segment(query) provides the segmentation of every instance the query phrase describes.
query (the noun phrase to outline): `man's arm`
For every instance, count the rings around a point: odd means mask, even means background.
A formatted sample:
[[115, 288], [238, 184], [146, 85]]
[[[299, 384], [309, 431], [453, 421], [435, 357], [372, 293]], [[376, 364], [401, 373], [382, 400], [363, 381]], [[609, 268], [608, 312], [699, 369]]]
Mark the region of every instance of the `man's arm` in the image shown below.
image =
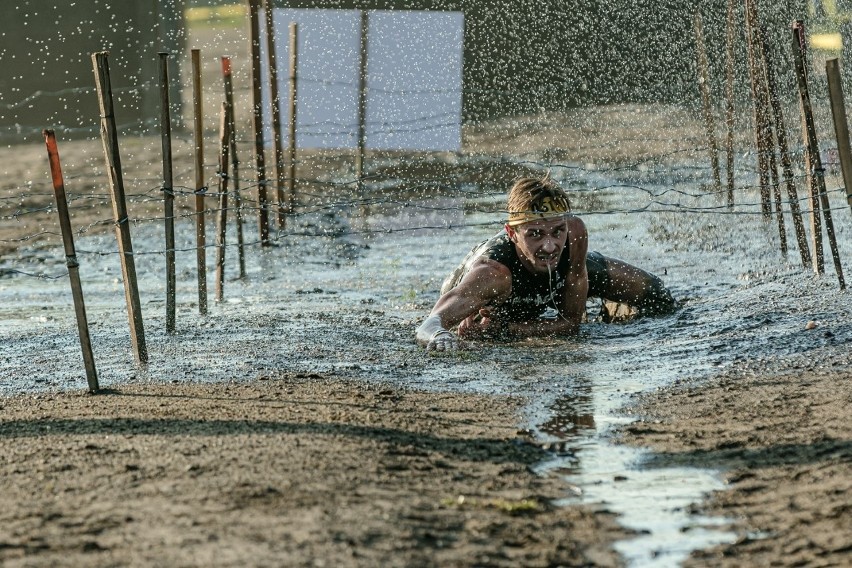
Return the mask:
[[429, 316], [416, 330], [416, 342], [428, 350], [452, 350], [458, 347], [458, 338], [449, 330], [489, 306], [506, 300], [511, 292], [511, 272], [507, 267], [495, 261], [484, 259], [471, 269], [457, 286], [442, 296], [435, 305]]

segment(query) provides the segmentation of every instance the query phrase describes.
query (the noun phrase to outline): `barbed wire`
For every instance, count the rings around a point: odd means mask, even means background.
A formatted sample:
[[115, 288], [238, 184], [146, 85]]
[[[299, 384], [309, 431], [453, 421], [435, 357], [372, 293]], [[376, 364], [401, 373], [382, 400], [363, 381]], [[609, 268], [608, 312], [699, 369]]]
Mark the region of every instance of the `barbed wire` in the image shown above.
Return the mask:
[[[675, 174], [684, 172], [709, 173], [712, 168], [708, 165], [693, 164], [664, 166], [654, 169], [643, 167], [659, 157], [652, 156], [626, 164], [604, 168], [595, 166], [526, 160], [499, 160], [495, 163], [510, 163], [514, 165], [553, 170], [570, 170], [580, 174], [566, 179], [570, 181], [586, 175], [597, 175], [635, 170], [643, 176], [659, 174]], [[17, 192], [0, 197], [0, 202], [38, 198], [53, 198], [53, 193], [49, 191], [36, 192], [31, 189], [37, 186], [48, 187], [51, 182], [46, 180], [39, 183], [29, 181], [24, 185], [8, 187], [0, 191]], [[256, 177], [246, 177], [257, 171], [253, 163], [241, 163], [242, 176], [228, 178], [247, 184], [246, 188], [254, 188], [258, 183]], [[298, 184], [321, 184], [331, 187], [358, 184], [358, 179], [339, 181], [322, 180], [307, 178], [295, 178]], [[100, 185], [104, 184], [103, 175], [87, 174], [65, 175], [65, 182], [88, 178]], [[69, 199], [108, 198], [108, 194], [85, 194], [75, 195], [69, 191]], [[668, 157], [690, 152], [701, 153], [703, 148], [674, 150], [659, 156]], [[736, 167], [737, 175], [757, 174], [757, 168], [741, 165]], [[128, 180], [133, 183], [161, 181], [161, 177], [132, 177]], [[185, 177], [194, 170], [194, 166], [188, 166], [173, 174], [173, 178]], [[365, 175], [360, 181], [374, 181], [384, 174], [379, 173]], [[277, 183], [275, 176], [270, 176], [263, 183], [269, 186]], [[211, 170], [218, 168], [218, 164], [208, 163], [203, 165], [204, 169]], [[454, 179], [448, 175], [443, 178], [432, 178], [426, 181], [446, 181]], [[793, 176], [794, 180], [805, 178], [807, 174], [801, 173]], [[568, 188], [567, 191], [583, 191], [583, 188]], [[466, 172], [470, 174], [476, 173], [476, 169], [470, 168]], [[751, 186], [735, 185], [735, 190]], [[388, 178], [389, 182], [404, 178]], [[152, 191], [162, 189], [158, 186], [147, 191]], [[304, 162], [297, 160], [296, 167]], [[480, 168], [480, 173], [490, 166]], [[288, 177], [281, 180], [290, 181]], [[127, 193], [128, 198], [134, 194]], [[414, 161], [418, 164], [423, 162]]]
[[[723, 216], [728, 215], [764, 216], [763, 211], [757, 209], [763, 205], [758, 202], [742, 202], [737, 204], [737, 209], [731, 209], [724, 203], [701, 206], [663, 201], [653, 199], [640, 207], [618, 208], [582, 211], [583, 216], [650, 213], [712, 213]], [[381, 233], [386, 234], [424, 230], [449, 230], [479, 226], [501, 226], [507, 210], [500, 208], [478, 208], [476, 213], [500, 215], [500, 219], [484, 222], [444, 223], [437, 225], [424, 225], [399, 228], [351, 229], [333, 229], [316, 232], [298, 231], [279, 231], [279, 236], [326, 237], [333, 236], [337, 237]], [[362, 199], [327, 203], [287, 214], [288, 219], [296, 219], [326, 212], [333, 212], [391, 205], [404, 208], [434, 212], [457, 211], [464, 214], [469, 209], [464, 206], [445, 206], [421, 203], [391, 198], [366, 198]], [[193, 211], [175, 215], [174, 219], [191, 218], [201, 214], [214, 216], [222, 212], [221, 208], [211, 207], [200, 212]], [[45, 235], [58, 236], [55, 231], [42, 231], [14, 239], [0, 240], [6, 243], [22, 243]], [[126, 222], [136, 225], [166, 221], [164, 216], [127, 218]], [[229, 207], [223, 210], [242, 214], [258, 212], [261, 208], [256, 202], [236, 208]], [[100, 219], [76, 230], [77, 235], [84, 234], [97, 225], [116, 225], [114, 219]], [[114, 251], [78, 250], [82, 254], [110, 255], [119, 253]], [[165, 254], [167, 249], [147, 251], [135, 251], [137, 255], [156, 254]], [[276, 212], [280, 204], [271, 201], [264, 209]], [[648, 189], [640, 186], [622, 186], [644, 192]], [[845, 197], [845, 189], [834, 189], [826, 193], [842, 193]], [[808, 215], [812, 212], [808, 207], [802, 207], [801, 214]], [[196, 246], [174, 250], [180, 252], [195, 250]], [[789, 208], [791, 201], [785, 198], [780, 204]], [[834, 211], [846, 210], [845, 205], [831, 208]], [[807, 196], [798, 200], [804, 204], [811, 198]], [[206, 247], [215, 247], [220, 245], [210, 244]], [[676, 194], [680, 194], [679, 190], [672, 189]]]
[[[57, 97], [72, 94], [92, 94], [96, 92], [96, 86], [82, 86], [80, 87], [71, 87], [53, 91], [37, 90], [19, 101], [11, 103], [0, 104], [0, 108], [11, 110], [22, 107], [27, 104], [41, 97]], [[110, 90], [114, 93], [133, 92], [139, 92], [157, 87], [158, 89], [159, 85], [153, 82], [145, 82], [137, 85], [122, 87], [114, 87]]]
[[7, 274], [17, 274], [23, 276], [30, 277], [42, 280], [56, 280], [67, 277], [69, 274], [67, 271], [63, 273], [52, 275], [41, 273], [40, 274], [32, 273], [16, 269], [6, 268], [0, 268], [0, 276]]
[[[572, 188], [568, 190], [569, 195], [573, 193], [579, 195], [617, 189], [629, 189], [644, 192], [653, 200], [668, 194], [674, 194], [695, 199], [711, 196], [719, 196], [727, 193], [728, 188], [710, 189], [700, 192], [691, 192], [671, 187], [658, 190], [634, 184], [617, 183], [583, 188]], [[409, 193], [428, 188], [437, 188], [451, 193], [462, 193], [467, 196], [481, 197], [502, 196], [504, 192], [460, 191], [448, 183], [456, 180], [450, 176], [414, 181], [397, 178], [387, 181], [395, 183], [404, 182]], [[112, 202], [109, 194], [68, 195], [69, 211], [91, 209], [94, 205]], [[148, 203], [161, 201], [164, 187], [160, 185], [135, 194], [126, 194], [126, 200], [130, 203]], [[52, 202], [43, 206], [15, 210], [8, 214], [0, 215], [0, 220], [17, 220], [24, 216], [51, 212], [55, 209]], [[176, 196], [190, 196], [203, 195], [210, 198], [217, 198], [222, 194], [205, 188], [201, 191], [184, 186], [173, 186], [170, 190]], [[307, 181], [313, 184], [325, 187], [336, 187], [353, 186], [359, 183], [358, 178], [341, 182], [314, 180], [296, 180], [303, 183]], [[254, 181], [241, 188], [240, 198], [247, 204], [253, 198], [243, 194], [249, 192], [260, 185]], [[370, 201], [363, 199], [340, 202], [339, 206], [355, 206]], [[735, 192], [741, 193], [754, 190], [757, 186], [753, 185], [740, 185], [735, 187]], [[326, 199], [330, 196], [302, 191], [302, 195], [316, 199]], [[82, 200], [95, 203], [80, 207], [72, 204]], [[262, 183], [268, 187], [279, 183], [273, 180], [267, 180]], [[360, 183], [369, 182], [377, 176], [361, 178]], [[845, 191], [845, 189], [835, 189], [828, 193]], [[785, 198], [782, 202], [789, 206], [790, 200]], [[806, 177], [803, 173], [796, 180]], [[44, 197], [53, 196], [45, 192]], [[807, 195], [799, 201], [808, 199]], [[383, 198], [389, 202], [394, 202], [387, 198]], [[285, 177], [281, 182], [288, 182]]]
[[[453, 187], [459, 181], [457, 175], [452, 174], [413, 181], [402, 177], [392, 178], [376, 174], [372, 174], [359, 179], [355, 178], [339, 181], [298, 178], [294, 181], [301, 186], [312, 185], [328, 188], [343, 188], [380, 180], [393, 185], [404, 183], [409, 192], [435, 187], [452, 192], [459, 192], [473, 195], [488, 196], [492, 193], [466, 191]], [[567, 188], [568, 193], [580, 194], [618, 188], [637, 189], [645, 192], [652, 197], [659, 197], [667, 193], [676, 193], [686, 197], [697, 198], [722, 194], [728, 191], [727, 187], [699, 192], [690, 192], [672, 187], [658, 191], [635, 184], [615, 183], [599, 186]], [[27, 215], [53, 211], [52, 193], [23, 193], [0, 197], [0, 207], [3, 201], [25, 201], [40, 197], [52, 202], [39, 207], [19, 208], [4, 215], [0, 215], [0, 219], [7, 220], [17, 219]], [[522, 160], [511, 163], [522, 166], [552, 169], [569, 169], [588, 173], [603, 174], [609, 173], [612, 169], [590, 170], [582, 166], [567, 164], [549, 163]], [[259, 183], [255, 178], [230, 176], [229, 179], [241, 181], [241, 192], [247, 193], [264, 184], [267, 188], [290, 182], [289, 177], [267, 179]], [[141, 203], [160, 200], [160, 193], [165, 190], [162, 185], [157, 185], [138, 193], [126, 193], [126, 200], [131, 203]], [[71, 204], [80, 201], [89, 201], [95, 204], [108, 202], [111, 198], [109, 193], [96, 193], [80, 194], [68, 193], [67, 199], [71, 210], [81, 209]], [[176, 185], [170, 189], [176, 195], [195, 195], [199, 193], [196, 189], [184, 186]], [[734, 187], [735, 192], [751, 190], [758, 186], [751, 184], [740, 184]], [[328, 198], [317, 194], [301, 191], [306, 195], [317, 198]], [[805, 173], [794, 176], [793, 181], [798, 181], [807, 177]], [[218, 193], [205, 190], [200, 193], [210, 196], [218, 196]], [[20, 191], [22, 187], [12, 189]]]

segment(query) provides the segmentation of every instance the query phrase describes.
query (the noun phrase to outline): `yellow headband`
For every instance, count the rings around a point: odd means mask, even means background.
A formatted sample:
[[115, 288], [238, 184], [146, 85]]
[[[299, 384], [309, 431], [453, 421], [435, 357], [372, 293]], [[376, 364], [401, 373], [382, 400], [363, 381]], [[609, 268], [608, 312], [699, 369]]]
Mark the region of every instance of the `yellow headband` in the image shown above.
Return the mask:
[[554, 219], [564, 217], [570, 210], [567, 199], [563, 197], [557, 196], [555, 197], [546, 197], [540, 200], [538, 204], [532, 206], [531, 210], [527, 211], [509, 212], [509, 217], [507, 224], [512, 227], [532, 221]]

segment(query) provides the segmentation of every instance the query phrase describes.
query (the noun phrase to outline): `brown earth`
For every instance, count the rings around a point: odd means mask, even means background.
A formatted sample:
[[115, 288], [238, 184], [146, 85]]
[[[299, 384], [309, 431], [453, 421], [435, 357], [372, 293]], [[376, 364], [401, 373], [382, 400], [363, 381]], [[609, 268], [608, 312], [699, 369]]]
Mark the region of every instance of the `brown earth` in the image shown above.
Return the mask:
[[728, 489], [712, 495], [698, 510], [729, 519], [740, 538], [736, 542], [693, 554], [687, 566], [852, 566], [852, 427], [852, 378], [848, 372], [808, 371], [801, 373], [760, 372], [732, 373], [705, 383], [682, 385], [657, 394], [641, 396], [636, 407], [628, 409], [647, 418], [626, 428], [623, 440], [631, 445], [649, 447], [658, 452], [649, 465], [682, 465], [725, 469]]
[[476, 566], [615, 566], [620, 562], [608, 545], [625, 534], [612, 515], [580, 507], [555, 507], [551, 500], [566, 496], [564, 482], [532, 473], [530, 467], [546, 454], [516, 431], [519, 399], [406, 391], [314, 376], [270, 376], [254, 382], [211, 385], [159, 384], [129, 385], [97, 395], [73, 393], [21, 396], [1, 400], [0, 473], [5, 483], [0, 502], [0, 563], [4, 566]]

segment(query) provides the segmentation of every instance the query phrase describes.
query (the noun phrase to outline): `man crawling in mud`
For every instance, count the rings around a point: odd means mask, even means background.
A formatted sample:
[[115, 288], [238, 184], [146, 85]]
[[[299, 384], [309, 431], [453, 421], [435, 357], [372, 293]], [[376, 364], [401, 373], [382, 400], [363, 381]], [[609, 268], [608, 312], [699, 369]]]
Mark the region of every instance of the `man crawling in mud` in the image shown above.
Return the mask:
[[[428, 350], [446, 351], [458, 349], [459, 338], [482, 339], [516, 338], [575, 335], [585, 314], [587, 297], [598, 297], [604, 301], [603, 320], [615, 319], [614, 308], [628, 304], [633, 315], [658, 315], [672, 312], [679, 306], [658, 277], [622, 261], [588, 250], [588, 232], [582, 220], [571, 213], [568, 197], [555, 181], [546, 176], [542, 178], [521, 178], [511, 187], [508, 198], [508, 219], [502, 231], [473, 249], [459, 266], [443, 283], [440, 297], [430, 314], [416, 330], [416, 341]], [[457, 335], [451, 332], [457, 326]]]

